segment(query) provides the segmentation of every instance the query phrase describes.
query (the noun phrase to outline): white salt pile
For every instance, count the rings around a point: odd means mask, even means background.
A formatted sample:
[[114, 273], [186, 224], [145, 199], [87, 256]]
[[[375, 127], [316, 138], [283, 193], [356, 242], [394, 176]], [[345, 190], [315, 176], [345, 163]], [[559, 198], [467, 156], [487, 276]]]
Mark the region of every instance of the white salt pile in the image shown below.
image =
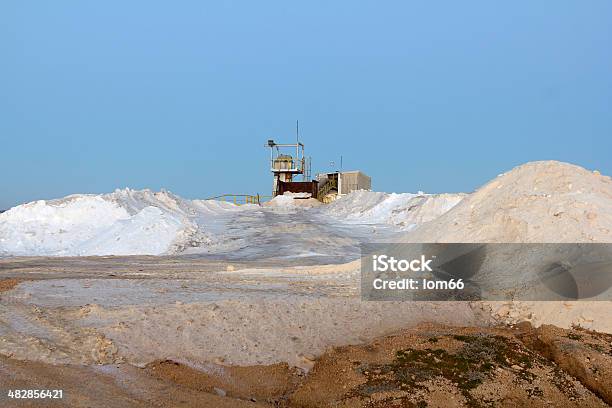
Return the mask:
[[322, 205], [322, 203], [316, 199], [312, 198], [310, 193], [296, 193], [286, 192], [282, 195], [278, 195], [269, 201], [264, 203], [264, 206], [269, 207], [285, 208], [296, 207], [303, 207], [307, 208], [316, 207]]
[[190, 226], [180, 218], [155, 206], [146, 206], [131, 215], [126, 208], [99, 196], [88, 196], [78, 195], [50, 202], [38, 201], [19, 206], [0, 214], [0, 253], [15, 255], [38, 255], [57, 256], [68, 255], [145, 254], [155, 255], [168, 251], [174, 243]]
[[[431, 222], [422, 224], [404, 236], [403, 240], [410, 242], [473, 242], [496, 243], [586, 243], [591, 242], [612, 243], [612, 182], [610, 178], [574, 165], [553, 161], [530, 162], [499, 176], [464, 199], [452, 209]], [[514, 323], [527, 320], [535, 325], [552, 324], [566, 328], [576, 325], [599, 331], [612, 333], [612, 303], [607, 301], [582, 301], [560, 302], [525, 302], [519, 301], [497, 302], [476, 302], [473, 307], [486, 309], [503, 322]]]
[[345, 222], [379, 224], [391, 224], [409, 229], [419, 224], [433, 220], [450, 210], [464, 198], [466, 194], [432, 194], [390, 193], [363, 191], [356, 191], [338, 199], [322, 209], [325, 215]]
[[423, 224], [404, 237], [411, 242], [510, 242], [559, 243], [586, 242], [612, 242], [612, 182], [610, 178], [574, 165], [553, 161], [530, 162], [499, 176], [465, 198], [456, 206], [430, 223]]

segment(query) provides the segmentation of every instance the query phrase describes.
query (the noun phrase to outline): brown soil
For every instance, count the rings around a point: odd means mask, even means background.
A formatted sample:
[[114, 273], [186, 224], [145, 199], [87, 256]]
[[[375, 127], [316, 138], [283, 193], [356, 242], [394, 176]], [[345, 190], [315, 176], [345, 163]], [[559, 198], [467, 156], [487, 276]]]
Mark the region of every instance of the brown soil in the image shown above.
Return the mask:
[[612, 335], [595, 332], [579, 328], [570, 331], [561, 329], [550, 325], [545, 325], [533, 331], [529, 331], [521, 337], [523, 342], [547, 358], [555, 362], [562, 369], [579, 380], [588, 388], [609, 404], [612, 404]]
[[205, 367], [206, 372], [200, 371], [185, 365], [170, 361], [160, 361], [147, 366], [148, 373], [161, 380], [170, 382], [195, 391], [213, 393], [233, 398], [258, 401], [264, 401], [278, 406], [297, 386], [302, 377], [301, 372], [296, 369], [291, 369], [286, 363], [282, 363], [266, 366], [235, 367], [212, 364]]
[[[604, 381], [610, 378], [596, 373], [608, 373], [612, 365], [612, 356], [609, 352], [611, 336], [582, 331], [545, 328], [534, 330], [528, 324], [514, 328], [450, 328], [428, 325], [383, 338], [367, 345], [341, 347], [327, 353], [319, 359], [311, 373], [290, 399], [290, 407], [485, 407], [545, 406], [586, 407], [607, 406], [610, 385]], [[557, 345], [565, 343], [562, 338], [575, 343], [576, 347], [591, 355], [591, 363], [577, 364], [575, 360], [583, 360], [581, 355], [574, 353], [575, 349]], [[553, 354], [538, 352], [552, 347], [556, 353], [553, 362], [546, 357]], [[534, 348], [533, 338], [539, 340], [538, 347]]]
[[425, 325], [376, 340], [368, 344], [348, 346], [331, 349], [318, 359], [308, 376], [283, 364], [264, 366], [238, 367], [224, 366], [222, 361], [212, 364], [191, 366], [171, 361], [158, 361], [140, 369], [126, 364], [103, 366], [55, 366], [0, 357], [0, 407], [39, 407], [42, 402], [7, 399], [5, 391], [11, 389], [64, 389], [64, 400], [45, 401], [46, 406], [77, 407], [269, 407], [289, 408], [304, 407], [508, 407], [524, 406], [604, 407], [611, 403], [612, 336], [580, 329], [564, 330], [549, 325], [536, 329], [525, 323], [514, 327], [478, 328], [455, 328], [436, 325]]
[[11, 290], [21, 282], [23, 281], [23, 279], [9, 278], [7, 279], [0, 279], [0, 292], [3, 292]]

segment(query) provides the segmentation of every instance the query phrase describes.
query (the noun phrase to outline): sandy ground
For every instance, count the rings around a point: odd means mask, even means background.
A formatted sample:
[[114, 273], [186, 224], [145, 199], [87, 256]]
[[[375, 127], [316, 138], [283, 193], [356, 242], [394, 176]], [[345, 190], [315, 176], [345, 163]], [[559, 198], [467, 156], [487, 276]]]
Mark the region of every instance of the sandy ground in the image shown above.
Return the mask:
[[452, 325], [484, 325], [489, 323], [486, 313], [471, 307], [468, 303], [432, 302], [362, 302], [358, 294], [358, 264], [291, 267], [258, 263], [234, 264], [191, 259], [134, 257], [130, 258], [20, 259], [0, 260], [1, 275], [8, 279], [30, 279], [1, 294], [0, 311], [0, 353], [14, 358], [57, 364], [106, 364], [127, 362], [141, 367], [153, 361], [171, 359], [198, 364], [219, 361], [234, 365], [255, 365], [285, 363], [308, 370], [315, 358], [331, 346], [362, 343], [397, 330], [429, 321]]
[[[38, 407], [42, 406], [59, 407], [114, 407], [118, 408], [147, 407], [219, 407], [221, 408], [270, 406], [247, 400], [242, 400], [186, 387], [178, 383], [126, 364], [118, 365], [90, 366], [72, 365], [55, 365], [33, 362], [26, 362], [0, 357], [0, 387], [2, 391], [0, 398], [0, 405], [4, 407]], [[63, 399], [43, 400], [8, 399], [7, 391], [19, 389], [39, 389], [52, 390], [61, 389], [63, 393]]]
[[[17, 258], [0, 260], [0, 389], [64, 389], [65, 399], [43, 402], [48, 406], [85, 407], [209, 407], [421, 406], [424, 401], [430, 406], [471, 406], [473, 401], [495, 400], [497, 406], [538, 405], [575, 406], [603, 406], [612, 400], [608, 384], [612, 337], [588, 334], [585, 330], [571, 334], [553, 328], [539, 331], [489, 327], [498, 323], [491, 316], [491, 303], [445, 302], [361, 302], [358, 290], [358, 264], [289, 266], [278, 261], [230, 263], [196, 258], [168, 257], [98, 257], [90, 258]], [[491, 343], [477, 341], [479, 359], [493, 363], [491, 370], [467, 366], [481, 382], [464, 390], [458, 373], [440, 366], [426, 354], [453, 365], [468, 347], [455, 337], [492, 338], [504, 350], [524, 348], [529, 358], [540, 362], [521, 374], [516, 354], [496, 364]], [[401, 382], [386, 368], [397, 363], [397, 351], [405, 349], [439, 351], [418, 354], [422, 371], [410, 374], [408, 382]], [[0, 406], [41, 406], [40, 402], [9, 400], [4, 392], [0, 397]], [[497, 317], [503, 316], [504, 302], [498, 304]], [[581, 358], [568, 360], [568, 353]], [[431, 344], [432, 332], [438, 340]]]

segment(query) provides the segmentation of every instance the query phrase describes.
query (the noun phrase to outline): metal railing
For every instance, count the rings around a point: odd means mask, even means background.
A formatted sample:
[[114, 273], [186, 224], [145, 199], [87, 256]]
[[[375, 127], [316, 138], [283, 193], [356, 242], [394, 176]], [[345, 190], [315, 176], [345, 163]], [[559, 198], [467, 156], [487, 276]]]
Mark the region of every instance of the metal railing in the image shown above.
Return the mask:
[[271, 159], [271, 160], [271, 166], [270, 170], [273, 172], [281, 172], [299, 174], [304, 174], [306, 171], [306, 161], [304, 158], [297, 160], [293, 158], [286, 160], [275, 158]]
[[317, 196], [321, 202], [322, 201], [323, 201], [325, 196], [333, 189], [338, 187], [337, 180], [335, 179], [328, 179], [328, 181], [326, 182], [319, 188]]
[[261, 205], [264, 202], [270, 200], [273, 196], [267, 196], [256, 194], [257, 195], [239, 194], [224, 194], [214, 197], [206, 198], [206, 200], [214, 200], [232, 203], [236, 205], [253, 204]]

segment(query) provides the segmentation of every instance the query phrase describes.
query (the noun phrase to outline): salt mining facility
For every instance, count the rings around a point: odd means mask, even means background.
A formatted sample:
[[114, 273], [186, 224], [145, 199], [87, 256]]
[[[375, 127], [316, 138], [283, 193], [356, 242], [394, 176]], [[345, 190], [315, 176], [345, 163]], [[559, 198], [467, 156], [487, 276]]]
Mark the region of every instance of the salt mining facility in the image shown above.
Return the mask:
[[[22, 204], [0, 214], [0, 389], [62, 390], [62, 398], [52, 402], [64, 407], [269, 407], [540, 406], [603, 407], [612, 404], [610, 389], [612, 329], [609, 291], [600, 287], [600, 298], [550, 301], [364, 301], [361, 294], [360, 246], [376, 242], [501, 243], [612, 243], [612, 179], [595, 171], [556, 161], [530, 162], [499, 175], [472, 193], [390, 193], [371, 191], [371, 180], [363, 171], [334, 171], [313, 176], [301, 142], [282, 144], [270, 140], [271, 197], [226, 195], [207, 200], [185, 199], [166, 191], [120, 189], [108, 194], [80, 194]], [[0, 406], [28, 406], [14, 396], [0, 395]]]
[[316, 199], [323, 203], [329, 203], [341, 196], [360, 190], [371, 191], [371, 178], [360, 170], [347, 171], [342, 169], [342, 157], [340, 163], [340, 170], [324, 173], [317, 173], [315, 179], [311, 179], [312, 171], [311, 167], [312, 157], [305, 157], [305, 145], [296, 137], [296, 143], [277, 143], [270, 138], [266, 145], [270, 150], [270, 170], [273, 176], [272, 191], [271, 196], [263, 195], [233, 194], [229, 193], [208, 198], [210, 199], [227, 201], [237, 204], [259, 204], [280, 195], [290, 193], [294, 199]]

